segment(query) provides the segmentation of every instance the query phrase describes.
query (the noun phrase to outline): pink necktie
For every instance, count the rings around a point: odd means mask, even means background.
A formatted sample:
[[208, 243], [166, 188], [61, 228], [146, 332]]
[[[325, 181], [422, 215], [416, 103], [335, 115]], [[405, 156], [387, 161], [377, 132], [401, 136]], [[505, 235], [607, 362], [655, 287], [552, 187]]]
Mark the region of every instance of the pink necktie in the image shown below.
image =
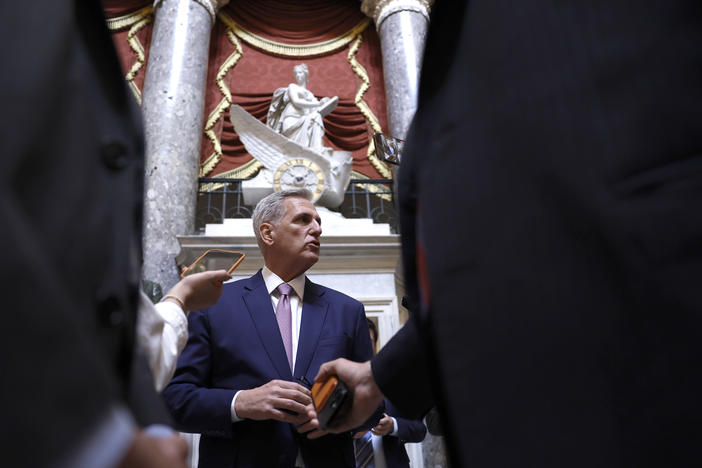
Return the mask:
[[292, 356], [292, 326], [291, 309], [289, 295], [292, 290], [291, 286], [285, 283], [283, 283], [278, 286], [277, 290], [281, 294], [276, 308], [276, 317], [291, 371], [293, 371]]

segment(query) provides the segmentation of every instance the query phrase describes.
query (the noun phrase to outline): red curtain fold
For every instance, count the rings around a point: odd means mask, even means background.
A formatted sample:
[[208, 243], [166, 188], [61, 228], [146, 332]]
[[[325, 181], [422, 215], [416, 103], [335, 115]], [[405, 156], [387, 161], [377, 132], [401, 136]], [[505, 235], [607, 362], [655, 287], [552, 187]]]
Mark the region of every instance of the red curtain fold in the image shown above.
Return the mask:
[[269, 39], [288, 44], [307, 44], [324, 41], [337, 37], [350, 29], [366, 17], [360, 10], [360, 2], [355, 0], [233, 0], [223, 10], [235, 19], [238, 24], [250, 31]]
[[[309, 89], [317, 96], [339, 96], [338, 107], [324, 119], [326, 132], [323, 144], [335, 149], [353, 152], [353, 170], [370, 177], [381, 177], [366, 156], [372, 130], [370, 124], [353, 100], [362, 82], [353, 71], [347, 57], [350, 44], [323, 56], [296, 59], [277, 56], [254, 48], [240, 40], [243, 53], [234, 67], [225, 75], [224, 80], [232, 95], [232, 100], [264, 123], [273, 90], [293, 82], [293, 65], [306, 62], [310, 71]], [[294, 45], [311, 44], [338, 38], [360, 22], [364, 18], [357, 0], [233, 0], [222, 10], [239, 24], [253, 33], [278, 42]], [[362, 34], [362, 43], [354, 57], [366, 71], [370, 85], [363, 98], [378, 121], [382, 129], [386, 129], [385, 95], [379, 39], [371, 23]], [[235, 50], [227, 35], [227, 26], [218, 19], [213, 27], [210, 46], [205, 108], [205, 122], [224, 96], [215, 81], [221, 66]], [[215, 176], [237, 168], [252, 160], [233, 129], [227, 109], [212, 129], [220, 141], [223, 155], [218, 164], [207, 176]], [[107, 18], [123, 16], [152, 4], [151, 0], [103, 0]], [[127, 42], [129, 27], [113, 33], [113, 38], [125, 75], [137, 61], [136, 54]], [[136, 36], [145, 51], [147, 63], [153, 23], [149, 23], [138, 31]], [[214, 152], [214, 146], [207, 136], [203, 134], [200, 159], [204, 163]], [[133, 80], [138, 88], [143, 89], [146, 64], [137, 73]]]
[[153, 5], [153, 0], [103, 0], [102, 3], [106, 18], [114, 18], [126, 15], [147, 6]]
[[[371, 133], [367, 122], [357, 109], [353, 102], [339, 102], [336, 110], [324, 118], [325, 131], [324, 144], [333, 148], [352, 152], [353, 162], [353, 169], [372, 177], [380, 177], [368, 161], [366, 153]], [[220, 139], [224, 158], [209, 177], [238, 167], [252, 159], [236, 134], [229, 117], [228, 109], [223, 116]], [[263, 96], [237, 96], [235, 102], [256, 118], [265, 123], [267, 112], [271, 102], [271, 96], [267, 95]]]
[[[353, 152], [353, 170], [370, 177], [382, 177], [366, 156], [373, 129], [354, 101], [362, 80], [354, 73], [348, 59], [349, 45], [326, 56], [296, 59], [274, 56], [241, 42], [242, 55], [235, 67], [228, 72], [224, 80], [231, 91], [233, 102], [242, 106], [245, 110], [264, 122], [274, 89], [287, 86], [293, 79], [293, 66], [304, 62], [309, 66], [310, 77], [308, 88], [318, 97], [339, 96], [339, 106], [324, 119], [325, 131], [324, 144], [335, 149]], [[361, 45], [355, 58], [366, 71], [370, 85], [363, 98], [383, 129], [387, 129], [385, 105], [385, 96], [379, 40], [373, 26], [369, 25], [363, 33]], [[215, 134], [219, 135], [223, 154], [221, 160], [207, 176], [215, 176], [239, 167], [252, 159], [234, 132], [227, 112], [214, 128]], [[214, 82], [220, 67], [233, 51], [234, 47], [225, 36], [226, 27], [220, 23], [215, 27], [222, 30], [215, 36], [218, 41], [211, 44], [210, 65], [208, 76], [209, 85], [206, 106], [206, 118], [224, 97]], [[206, 161], [213, 153], [214, 148], [208, 138], [203, 137], [201, 161]]]

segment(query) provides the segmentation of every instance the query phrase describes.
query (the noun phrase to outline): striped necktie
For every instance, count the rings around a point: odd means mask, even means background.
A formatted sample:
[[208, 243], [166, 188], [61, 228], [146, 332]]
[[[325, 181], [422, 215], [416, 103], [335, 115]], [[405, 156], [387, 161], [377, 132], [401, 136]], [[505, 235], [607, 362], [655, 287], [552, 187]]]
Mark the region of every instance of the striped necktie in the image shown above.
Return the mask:
[[355, 456], [357, 468], [374, 468], [374, 454], [372, 442], [372, 435], [370, 431], [367, 431], [360, 439], [354, 439]]

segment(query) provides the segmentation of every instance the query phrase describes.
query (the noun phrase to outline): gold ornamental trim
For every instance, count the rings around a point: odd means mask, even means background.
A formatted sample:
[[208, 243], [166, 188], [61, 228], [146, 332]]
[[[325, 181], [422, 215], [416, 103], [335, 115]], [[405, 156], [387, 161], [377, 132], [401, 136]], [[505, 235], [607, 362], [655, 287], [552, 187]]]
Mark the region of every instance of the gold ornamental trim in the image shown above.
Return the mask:
[[200, 173], [200, 177], [204, 177], [212, 171], [220, 161], [222, 156], [221, 142], [214, 131], [214, 127], [227, 109], [231, 106], [232, 100], [231, 91], [224, 80], [228, 72], [233, 68], [243, 55], [241, 44], [228, 26], [226, 33], [227, 37], [234, 47], [234, 52], [223, 62], [218, 71], [215, 80], [217, 86], [223, 97], [207, 118], [204, 129], [204, 133], [213, 146], [213, 152], [201, 166]]
[[[252, 46], [270, 53], [287, 57], [306, 57], [318, 55], [338, 50], [352, 42], [347, 58], [353, 71], [361, 80], [354, 102], [374, 131], [382, 133], [379, 121], [362, 97], [370, 86], [370, 80], [366, 71], [355, 58], [362, 41], [362, 33], [371, 21], [366, 17], [351, 29], [338, 38], [318, 43], [305, 45], [290, 45], [277, 42], [258, 36], [239, 25], [227, 14], [221, 11], [217, 15], [227, 28], [227, 36], [236, 49], [221, 66], [216, 79], [217, 85], [224, 97], [209, 115], [205, 126], [204, 133], [213, 145], [214, 152], [200, 165], [200, 177], [206, 177], [222, 159], [221, 143], [212, 129], [231, 104], [231, 93], [223, 79], [227, 72], [236, 64], [243, 54], [239, 39]], [[217, 175], [217, 177], [242, 178], [250, 178], [264, 166], [255, 159], [240, 167]], [[384, 178], [392, 177], [391, 171], [376, 157], [374, 144], [371, 138], [368, 149], [368, 158], [372, 165]], [[207, 190], [215, 190], [215, 184], [207, 184]]]
[[131, 49], [136, 54], [136, 59], [124, 77], [140, 106], [142, 102], [142, 92], [133, 80], [139, 71], [145, 65], [145, 51], [143, 46], [137, 36], [137, 33], [149, 24], [153, 22], [153, 7], [148, 6], [130, 14], [119, 17], [108, 19], [107, 24], [109, 29], [114, 32], [128, 27], [130, 28], [127, 35], [127, 42]]
[[[392, 195], [388, 193], [384, 193], [382, 189], [375, 185], [365, 185], [365, 188], [371, 193], [381, 198], [387, 202], [392, 202]], [[355, 179], [370, 179], [370, 177], [355, 171], [351, 171], [351, 177]], [[357, 182], [357, 184], [361, 185], [361, 182]], [[392, 184], [390, 184], [391, 188], [392, 191]]]
[[[260, 162], [253, 158], [252, 160], [236, 168], [216, 175], [215, 178], [225, 178], [248, 179], [259, 173], [257, 172], [264, 167]], [[223, 187], [225, 183], [210, 182], [201, 186], [199, 190], [207, 192], [213, 191]]]
[[114, 32], [132, 26], [140, 21], [145, 17], [153, 13], [153, 6], [147, 6], [128, 14], [117, 17], [106, 19], [108, 29]]
[[[360, 78], [361, 82], [355, 96], [354, 101], [359, 110], [369, 123], [374, 132], [382, 133], [382, 129], [378, 120], [368, 105], [363, 99], [363, 96], [370, 86], [370, 80], [364, 67], [357, 61], [356, 56], [362, 41], [362, 35], [358, 34], [350, 48], [347, 57], [353, 72]], [[368, 159], [374, 168], [385, 178], [391, 178], [391, 172], [379, 158], [375, 155], [375, 149], [373, 140], [369, 138], [369, 144], [367, 154]]]
[[344, 47], [352, 41], [370, 24], [370, 18], [365, 18], [348, 31], [337, 38], [317, 43], [301, 45], [295, 45], [287, 44], [271, 40], [252, 33], [234, 21], [230, 16], [225, 13], [220, 11], [218, 14], [219, 19], [232, 30], [234, 34], [247, 44], [267, 52], [281, 56], [294, 58], [299, 57], [310, 57], [324, 54], [338, 50]]
[[200, 164], [199, 177], [205, 177], [214, 169], [221, 159], [221, 155], [217, 155], [214, 151], [205, 161]]

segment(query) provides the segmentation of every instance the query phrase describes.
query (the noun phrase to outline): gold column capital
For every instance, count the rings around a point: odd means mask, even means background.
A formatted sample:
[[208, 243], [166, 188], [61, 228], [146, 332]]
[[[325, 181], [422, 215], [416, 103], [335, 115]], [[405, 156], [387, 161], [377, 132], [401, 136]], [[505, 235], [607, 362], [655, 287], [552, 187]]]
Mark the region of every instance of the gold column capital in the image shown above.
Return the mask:
[[372, 18], [376, 25], [376, 29], [379, 29], [384, 20], [392, 14], [402, 11], [409, 11], [421, 14], [429, 21], [429, 16], [431, 7], [435, 0], [362, 0], [361, 5], [361, 11], [369, 17]]
[[[207, 10], [212, 20], [212, 25], [215, 22], [217, 13], [220, 9], [228, 4], [230, 0], [191, 0], [200, 5]], [[154, 8], [155, 8], [164, 0], [154, 0]]]

